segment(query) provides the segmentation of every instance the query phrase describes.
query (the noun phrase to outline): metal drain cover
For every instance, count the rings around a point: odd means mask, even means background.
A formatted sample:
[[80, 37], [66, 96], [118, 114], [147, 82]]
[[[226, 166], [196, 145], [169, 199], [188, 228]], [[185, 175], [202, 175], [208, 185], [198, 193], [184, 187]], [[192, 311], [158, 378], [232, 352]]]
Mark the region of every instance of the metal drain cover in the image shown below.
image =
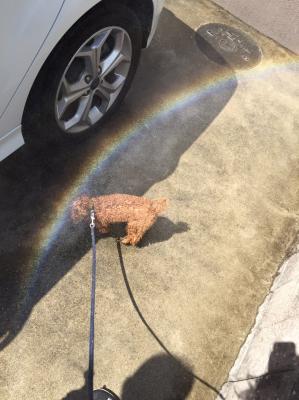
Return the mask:
[[200, 50], [211, 60], [221, 64], [228, 64], [234, 68], [251, 68], [260, 62], [262, 53], [258, 46], [248, 35], [237, 29], [224, 24], [212, 23], [201, 26], [196, 32], [195, 39]]

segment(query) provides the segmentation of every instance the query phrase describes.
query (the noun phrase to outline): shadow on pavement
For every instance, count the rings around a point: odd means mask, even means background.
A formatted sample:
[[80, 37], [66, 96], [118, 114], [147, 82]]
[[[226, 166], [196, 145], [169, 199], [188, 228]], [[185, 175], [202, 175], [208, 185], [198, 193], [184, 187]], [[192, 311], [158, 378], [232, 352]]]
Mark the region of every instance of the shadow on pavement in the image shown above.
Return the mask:
[[[164, 10], [157, 33], [151, 47], [144, 52], [138, 72], [129, 95], [117, 114], [101, 129], [101, 134], [82, 144], [65, 146], [47, 145], [34, 150], [25, 146], [0, 164], [0, 190], [2, 194], [0, 201], [1, 244], [0, 257], [0, 350], [9, 344], [21, 330], [35, 305], [90, 249], [89, 226], [73, 226], [67, 213], [63, 218], [55, 213], [56, 208], [60, 206], [63, 196], [69, 197], [73, 183], [80, 175], [80, 171], [88, 160], [96, 162], [104, 140], [118, 141], [124, 126], [134, 126], [136, 132], [122, 151], [114, 152], [109, 162], [89, 176], [85, 189], [92, 194], [124, 193], [142, 195], [156, 183], [170, 176], [176, 168], [181, 156], [200, 136], [224, 108], [236, 89], [238, 83], [230, 66], [211, 63], [197, 47], [192, 30], [168, 10]], [[144, 246], [150, 242], [166, 240], [175, 232], [183, 232], [188, 228], [182, 224], [175, 225], [164, 218], [144, 240]], [[54, 233], [45, 239], [44, 246], [33, 260], [32, 250], [40, 240], [40, 231], [58, 220], [59, 224]], [[156, 104], [167, 99], [172, 105], [167, 113], [159, 115], [159, 105], [148, 123], [139, 126], [140, 115], [145, 115]], [[224, 75], [231, 76], [228, 81], [215, 87], [212, 92], [204, 91], [200, 96], [194, 97], [208, 81], [215, 81]], [[181, 103], [179, 99], [186, 95], [186, 100]]]
[[[192, 370], [182, 361], [166, 354], [159, 354], [152, 357], [148, 360], [131, 376], [123, 384], [121, 400], [182, 400], [186, 399], [193, 386], [194, 379], [192, 375]], [[87, 377], [89, 372], [85, 372], [84, 375], [85, 382], [82, 388], [70, 392], [61, 400], [88, 400]]]
[[189, 231], [191, 229], [187, 223], [183, 222], [174, 223], [165, 217], [159, 217], [154, 225], [145, 235], [141, 241], [138, 247], [145, 247], [152, 244], [166, 241], [170, 239], [173, 235]]
[[84, 376], [84, 384], [82, 388], [69, 392], [62, 400], [89, 400], [88, 397], [88, 371], [85, 371]]
[[257, 383], [244, 392], [240, 394], [240, 399], [245, 400], [299, 400], [299, 356], [296, 355], [296, 348], [294, 343], [290, 342], [278, 342], [274, 344], [273, 349], [270, 356], [268, 366], [268, 372], [260, 378], [256, 379]]
[[[186, 232], [190, 230], [190, 228], [188, 224], [182, 221], [175, 223], [170, 220], [166, 217], [158, 217], [158, 218], [154, 225], [145, 234], [137, 246], [138, 248], [142, 248], [157, 243], [166, 241], [170, 239], [174, 235]], [[97, 237], [106, 237], [108, 236], [116, 238], [120, 238], [126, 235], [126, 223], [116, 223], [110, 225], [110, 230], [109, 234], [101, 234], [97, 233]]]
[[134, 374], [126, 380], [123, 386], [121, 399], [124, 400], [177, 400], [182, 400], [186, 399], [192, 388], [194, 380], [191, 369], [183, 362], [166, 354], [159, 354], [146, 361]]

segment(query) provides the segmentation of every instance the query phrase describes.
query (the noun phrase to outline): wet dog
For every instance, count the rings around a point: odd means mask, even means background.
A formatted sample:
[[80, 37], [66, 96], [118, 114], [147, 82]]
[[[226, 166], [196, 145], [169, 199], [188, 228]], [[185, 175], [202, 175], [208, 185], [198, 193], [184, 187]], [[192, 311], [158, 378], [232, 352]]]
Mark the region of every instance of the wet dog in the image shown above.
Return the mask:
[[126, 236], [121, 240], [123, 244], [127, 244], [136, 245], [155, 222], [159, 214], [166, 209], [168, 202], [165, 198], [154, 200], [147, 199], [142, 197], [124, 194], [114, 194], [103, 196], [91, 197], [84, 195], [75, 200], [73, 204], [71, 213], [73, 222], [77, 222], [89, 219], [92, 206], [95, 212], [96, 226], [100, 233], [109, 233], [109, 225], [116, 223], [127, 223], [126, 230]]

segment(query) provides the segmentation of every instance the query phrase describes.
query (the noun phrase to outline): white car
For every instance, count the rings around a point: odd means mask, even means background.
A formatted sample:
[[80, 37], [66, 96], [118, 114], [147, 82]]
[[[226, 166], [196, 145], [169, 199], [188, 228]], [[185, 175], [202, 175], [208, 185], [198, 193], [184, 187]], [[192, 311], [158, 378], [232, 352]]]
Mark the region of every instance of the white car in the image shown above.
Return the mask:
[[1, 50], [0, 73], [0, 161], [27, 142], [53, 137], [54, 140], [64, 138], [75, 139], [87, 136], [94, 132], [117, 107], [127, 92], [135, 73], [142, 47], [147, 47], [152, 39], [163, 4], [164, 0], [11, 0], [1, 3], [0, 24]]

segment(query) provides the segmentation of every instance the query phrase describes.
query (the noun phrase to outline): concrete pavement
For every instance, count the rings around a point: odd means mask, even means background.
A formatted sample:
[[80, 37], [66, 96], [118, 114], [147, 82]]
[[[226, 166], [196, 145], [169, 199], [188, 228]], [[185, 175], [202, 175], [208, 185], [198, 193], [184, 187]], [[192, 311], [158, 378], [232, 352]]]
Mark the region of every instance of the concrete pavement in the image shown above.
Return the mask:
[[278, 0], [266, 1], [252, 0], [249, 2], [245, 0], [215, 0], [215, 2], [223, 7], [234, 15], [261, 32], [275, 40], [296, 53], [299, 54], [299, 5], [297, 0]]
[[297, 400], [299, 396], [298, 376], [299, 372], [299, 356], [298, 352], [299, 346], [298, 334], [299, 328], [298, 308], [299, 288], [299, 252], [292, 256], [282, 265], [269, 293], [259, 310], [255, 324], [241, 350], [228, 378], [229, 383], [225, 384], [221, 392], [225, 400], [271, 400], [275, 399], [282, 400]]
[[[0, 399], [84, 399], [85, 382], [84, 375], [87, 365], [89, 286], [91, 255], [88, 225], [72, 226], [68, 212], [72, 198], [84, 191], [94, 194], [121, 192], [170, 198], [170, 208], [147, 235], [140, 248], [122, 248], [122, 264], [113, 238], [98, 238], [99, 272], [97, 294], [96, 386], [106, 383], [125, 400], [154, 399], [215, 399], [233, 364], [255, 320], [257, 310], [271, 287], [274, 276], [298, 230], [298, 175], [299, 169], [298, 110], [298, 59], [208, 1], [168, 0], [151, 47], [144, 52], [134, 84], [122, 108], [97, 137], [85, 144], [60, 148], [53, 145], [33, 151], [24, 147], [0, 165], [1, 214], [1, 255], [0, 308], [1, 312]], [[262, 57], [252, 68], [236, 68], [229, 56], [217, 63], [204, 48], [200, 48], [195, 33], [198, 28], [211, 23], [227, 24], [250, 36], [261, 49]], [[172, 354], [180, 361], [174, 364]]]

